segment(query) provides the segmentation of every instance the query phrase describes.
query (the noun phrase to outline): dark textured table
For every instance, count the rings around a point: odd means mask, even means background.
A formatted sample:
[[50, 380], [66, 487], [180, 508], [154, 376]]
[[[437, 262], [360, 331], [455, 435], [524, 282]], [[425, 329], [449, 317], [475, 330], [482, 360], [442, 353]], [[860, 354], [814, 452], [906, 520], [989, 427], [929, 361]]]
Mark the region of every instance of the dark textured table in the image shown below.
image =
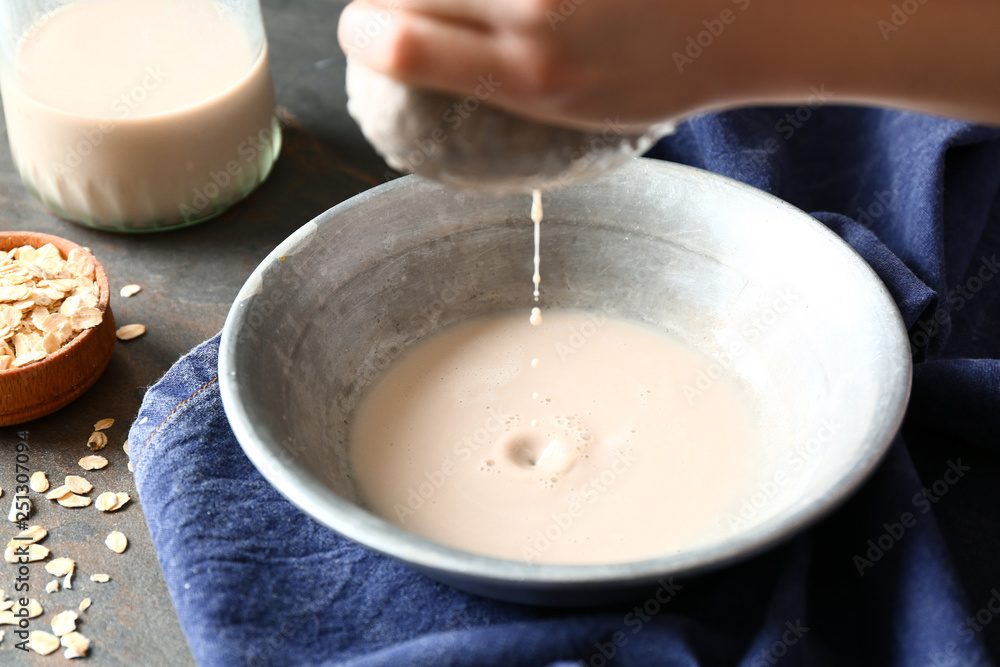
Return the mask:
[[[88, 230], [51, 216], [26, 192], [12, 165], [4, 129], [0, 154], [0, 230], [30, 230], [63, 236], [91, 249], [107, 271], [112, 288], [112, 309], [118, 324], [143, 323], [149, 332], [136, 340], [118, 343], [109, 366], [95, 386], [73, 404], [48, 417], [16, 427], [0, 428], [0, 512], [5, 520], [13, 494], [17, 432], [28, 432], [31, 470], [44, 470], [55, 487], [68, 474], [82, 474], [96, 485], [91, 497], [104, 490], [129, 492], [134, 501], [118, 512], [102, 513], [93, 508], [66, 509], [32, 492], [35, 509], [31, 520], [50, 531], [43, 544], [52, 550], [52, 557], [67, 556], [78, 562], [73, 589], [46, 594], [43, 586], [52, 579], [40, 563], [30, 565], [30, 596], [40, 599], [46, 614], [32, 621], [32, 629], [48, 629], [52, 614], [75, 607], [87, 596], [94, 603], [81, 617], [77, 629], [91, 640], [91, 653], [85, 664], [153, 667], [194, 664], [166, 589], [122, 447], [145, 390], [185, 352], [218, 331], [237, 292], [256, 265], [284, 238], [322, 211], [394, 175], [370, 149], [347, 114], [343, 82], [344, 57], [336, 41], [336, 23], [343, 4], [329, 0], [262, 0], [278, 103], [287, 112], [282, 154], [269, 180], [245, 202], [215, 220], [185, 230], [147, 235], [119, 235]], [[101, 471], [82, 472], [76, 461], [89, 453], [85, 444], [95, 422], [108, 416], [117, 421], [107, 432], [110, 444], [101, 452], [111, 463]], [[14, 650], [13, 626], [0, 626], [7, 633], [0, 647], [0, 665], [39, 665], [65, 662], [60, 652], [46, 657]], [[105, 548], [104, 539], [110, 530], [123, 531], [130, 543], [121, 556]], [[13, 595], [14, 565], [0, 564], [0, 588]], [[117, 291], [131, 282], [142, 286], [142, 292], [125, 300]], [[92, 573], [109, 573], [111, 581], [102, 585], [88, 580]], [[16, 531], [13, 524], [3, 521], [4, 544]]]

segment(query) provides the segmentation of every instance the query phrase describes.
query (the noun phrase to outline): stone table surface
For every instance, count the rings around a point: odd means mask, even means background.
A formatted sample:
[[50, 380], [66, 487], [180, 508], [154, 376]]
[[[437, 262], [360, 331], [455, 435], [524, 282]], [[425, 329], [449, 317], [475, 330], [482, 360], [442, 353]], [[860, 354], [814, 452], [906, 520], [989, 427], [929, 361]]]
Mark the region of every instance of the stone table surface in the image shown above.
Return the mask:
[[[347, 113], [343, 79], [345, 59], [336, 39], [336, 25], [343, 3], [331, 0], [262, 0], [276, 92], [285, 120], [283, 152], [271, 176], [250, 198], [219, 218], [185, 230], [145, 235], [120, 235], [90, 230], [53, 217], [25, 191], [12, 163], [4, 129], [0, 151], [0, 230], [30, 230], [58, 235], [90, 248], [108, 273], [112, 289], [112, 309], [118, 325], [142, 322], [148, 329], [146, 336], [116, 345], [112, 361], [97, 383], [81, 398], [53, 415], [15, 427], [0, 428], [0, 504], [5, 518], [15, 482], [15, 445], [22, 430], [28, 434], [31, 470], [44, 470], [52, 483], [60, 483], [64, 475], [83, 473], [100, 490], [126, 491], [134, 500], [122, 510], [104, 514], [91, 507], [71, 511], [32, 493], [35, 509], [31, 520], [50, 531], [44, 544], [56, 555], [75, 559], [78, 575], [71, 589], [47, 595], [42, 588], [51, 578], [38, 563], [30, 566], [31, 596], [41, 600], [46, 615], [34, 622], [33, 629], [46, 629], [53, 613], [76, 606], [86, 596], [94, 601], [78, 627], [92, 642], [91, 654], [82, 664], [153, 667], [195, 664], [179, 624], [154, 551], [122, 445], [145, 392], [186, 351], [218, 332], [238, 291], [253, 269], [277, 244], [316, 215], [355, 194], [395, 176], [368, 146]], [[85, 444], [95, 422], [108, 416], [117, 420], [107, 432], [110, 443], [101, 453], [111, 462], [103, 471], [83, 472], [76, 462], [89, 453]], [[3, 626], [7, 634], [0, 647], [0, 665], [36, 665], [66, 662], [60, 653], [45, 657], [13, 649], [12, 626]], [[129, 539], [129, 548], [119, 556], [103, 545], [110, 530], [121, 530]], [[0, 589], [13, 593], [14, 566], [0, 563]], [[142, 292], [125, 300], [117, 291], [131, 282], [142, 286]], [[110, 573], [110, 583], [92, 583], [89, 574]], [[4, 522], [4, 544], [15, 532], [14, 525]]]

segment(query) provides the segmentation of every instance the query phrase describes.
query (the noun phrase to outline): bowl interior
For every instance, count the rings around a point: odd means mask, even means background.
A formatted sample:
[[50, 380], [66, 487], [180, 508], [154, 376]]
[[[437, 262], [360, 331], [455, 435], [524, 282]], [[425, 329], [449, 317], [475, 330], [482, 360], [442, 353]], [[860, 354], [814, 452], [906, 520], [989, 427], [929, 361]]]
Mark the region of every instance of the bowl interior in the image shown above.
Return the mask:
[[237, 299], [224, 330], [220, 375], [227, 414], [246, 453], [278, 489], [318, 520], [359, 542], [408, 561], [430, 573], [474, 589], [482, 580], [554, 584], [633, 581], [708, 567], [761, 549], [821, 515], [853, 490], [880, 459], [899, 425], [909, 391], [910, 357], [898, 311], [874, 273], [841, 240], [809, 216], [761, 192], [707, 172], [638, 158], [626, 167], [591, 182], [546, 194], [541, 244], [542, 307], [583, 308], [650, 324], [681, 339], [707, 356], [703, 382], [712, 382], [724, 371], [738, 382], [768, 439], [726, 517], [728, 529], [688, 551], [649, 561], [605, 566], [546, 566], [475, 556], [437, 545], [394, 528], [362, 509], [347, 461], [349, 423], [363, 392], [398, 355], [441, 328], [484, 314], [530, 310], [533, 239], [528, 197], [458, 193], [411, 176], [368, 191], [320, 216], [287, 240], [256, 271]]

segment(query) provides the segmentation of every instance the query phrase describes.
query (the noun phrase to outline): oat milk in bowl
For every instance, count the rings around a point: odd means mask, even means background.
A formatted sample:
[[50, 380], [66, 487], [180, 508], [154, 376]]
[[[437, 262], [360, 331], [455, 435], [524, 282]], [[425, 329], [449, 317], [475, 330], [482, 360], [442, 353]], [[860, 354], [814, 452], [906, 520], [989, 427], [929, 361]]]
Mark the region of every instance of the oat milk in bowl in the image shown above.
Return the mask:
[[542, 192], [534, 189], [530, 210], [533, 232], [532, 308], [527, 319], [520, 312], [479, 318], [456, 325], [423, 341], [392, 364], [360, 403], [352, 420], [349, 449], [352, 470], [366, 505], [389, 522], [427, 538], [471, 552], [532, 562], [599, 564], [640, 560], [677, 552], [726, 534], [725, 515], [735, 516], [739, 494], [750, 492], [742, 474], [761, 453], [763, 440], [750, 409], [732, 379], [720, 376], [700, 390], [697, 385], [710, 360], [661, 332], [596, 310], [558, 309], [541, 314], [541, 266]]
[[27, 189], [57, 215], [92, 227], [120, 231], [146, 231], [186, 226], [211, 218], [249, 194], [268, 175], [280, 149], [280, 131], [274, 116], [275, 102], [258, 0], [84, 0], [42, 3], [25, 0], [8, 0], [0, 11], [3, 22], [1, 84], [11, 153]]
[[[886, 451], [904, 413], [910, 378], [909, 347], [898, 311], [877, 277], [843, 242], [808, 215], [755, 189], [701, 170], [639, 159], [593, 181], [547, 193], [542, 227], [540, 301], [533, 302], [534, 232], [525, 195], [501, 196], [455, 191], [411, 176], [374, 188], [322, 214], [275, 249], [243, 287], [227, 319], [220, 348], [219, 385], [234, 434], [260, 472], [303, 511], [366, 548], [388, 554], [443, 582], [487, 596], [536, 604], [601, 604], [654, 591], [660, 578], [687, 576], [742, 559], [785, 539], [829, 511], [858, 487]], [[511, 313], [522, 346], [509, 342], [479, 367], [505, 377], [520, 405], [502, 405], [497, 384], [477, 383], [458, 345], [444, 344], [444, 368], [466, 377], [441, 388], [472, 406], [459, 439], [443, 441], [435, 465], [409, 464], [405, 450], [384, 473], [417, 472], [393, 485], [402, 495], [381, 506], [366, 494], [364, 462], [352, 459], [352, 428], [359, 426], [364, 398], [388, 369], [441, 336]], [[411, 531], [434, 503], [462, 498], [470, 512], [488, 485], [524, 473], [527, 492], [517, 500], [535, 524], [522, 524], [520, 541], [503, 558]], [[613, 333], [620, 319], [678, 342], [681, 354], [639, 368], [673, 385], [673, 396], [645, 380], [587, 371], [582, 382], [547, 387], [545, 374], [559, 371], [563, 360], [594, 355], [603, 347], [595, 331]], [[637, 511], [618, 509], [614, 529], [641, 534], [651, 522], [680, 539], [674, 547], [659, 545], [623, 561], [611, 553], [582, 561], [556, 552], [582, 537], [563, 527], [595, 521], [589, 497], [628, 492], [647, 474], [655, 495]], [[656, 422], [656, 441], [673, 447], [667, 462], [628, 452], [633, 434], [651, 428], [627, 424], [642, 401], [672, 416]], [[729, 392], [729, 418], [701, 423], [714, 433], [700, 463], [685, 455], [703, 452], [675, 427], [706, 413]], [[592, 420], [594, 395], [630, 402], [609, 429]], [[760, 438], [738, 446], [723, 433], [743, 411]], [[533, 501], [573, 488], [578, 504], [529, 512]], [[466, 458], [483, 485], [456, 485], [459, 458]], [[586, 442], [604, 443], [603, 458], [586, 459]], [[529, 323], [531, 307], [539, 307], [540, 326]], [[423, 409], [424, 392], [414, 397], [418, 417]], [[689, 520], [704, 527], [684, 535]], [[544, 342], [549, 332], [566, 347]], [[560, 314], [584, 318], [560, 323]]]
[[703, 391], [695, 387], [709, 360], [659, 332], [598, 311], [552, 310], [534, 327], [521, 312], [472, 320], [429, 338], [391, 365], [359, 407], [352, 423], [350, 453], [355, 478], [367, 506], [389, 522], [425, 537], [470, 552], [537, 563], [592, 564], [636, 561], [673, 553], [725, 536], [741, 496], [754, 492], [744, 473], [762, 456], [763, 438], [740, 392], [729, 378], [719, 378]]

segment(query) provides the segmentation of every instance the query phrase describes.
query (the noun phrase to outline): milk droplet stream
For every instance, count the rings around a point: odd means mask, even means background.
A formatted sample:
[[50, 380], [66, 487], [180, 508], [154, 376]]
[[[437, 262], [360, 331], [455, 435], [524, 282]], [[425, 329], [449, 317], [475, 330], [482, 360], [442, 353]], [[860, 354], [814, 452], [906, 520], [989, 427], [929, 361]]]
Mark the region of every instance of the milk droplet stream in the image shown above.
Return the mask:
[[542, 195], [541, 190], [534, 189], [532, 195], [531, 218], [534, 224], [534, 255], [533, 259], [534, 269], [533, 279], [534, 289], [533, 295], [536, 302], [539, 300], [540, 272], [540, 225], [543, 218]]

